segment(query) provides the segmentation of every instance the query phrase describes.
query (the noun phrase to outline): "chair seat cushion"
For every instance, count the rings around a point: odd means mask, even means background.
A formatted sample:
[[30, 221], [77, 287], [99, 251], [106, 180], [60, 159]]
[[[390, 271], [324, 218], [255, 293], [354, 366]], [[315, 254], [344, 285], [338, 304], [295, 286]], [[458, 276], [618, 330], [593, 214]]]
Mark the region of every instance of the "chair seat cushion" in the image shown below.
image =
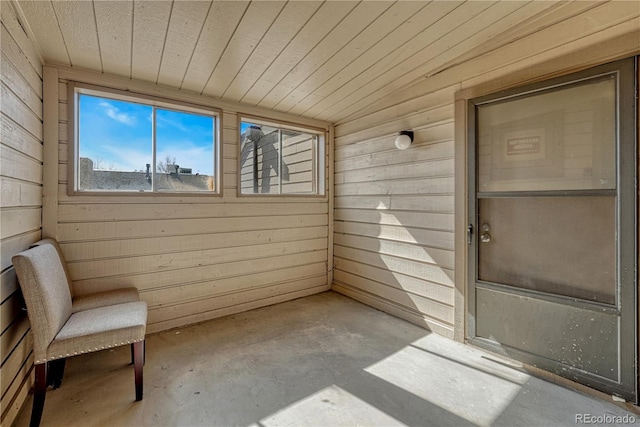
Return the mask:
[[146, 331], [147, 305], [145, 301], [139, 301], [85, 310], [72, 314], [48, 348], [46, 360], [36, 360], [36, 364], [48, 361], [127, 344], [144, 340]]
[[132, 287], [128, 288], [124, 288], [74, 297], [72, 301], [72, 312], [75, 313], [81, 311], [112, 305], [140, 301], [138, 290]]

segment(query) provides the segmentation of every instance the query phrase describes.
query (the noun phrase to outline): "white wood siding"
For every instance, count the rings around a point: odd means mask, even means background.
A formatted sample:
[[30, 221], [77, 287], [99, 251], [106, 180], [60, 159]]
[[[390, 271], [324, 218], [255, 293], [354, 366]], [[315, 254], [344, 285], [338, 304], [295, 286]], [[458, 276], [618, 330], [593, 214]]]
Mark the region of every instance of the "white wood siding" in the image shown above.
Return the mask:
[[2, 365], [0, 369], [1, 415], [1, 425], [8, 425], [12, 423], [26, 398], [31, 385], [30, 373], [32, 368], [32, 338], [26, 313], [21, 309], [24, 305], [10, 257], [25, 249], [41, 237], [43, 136], [42, 117], [42, 66], [36, 50], [21, 26], [11, 5], [1, 1], [1, 67], [0, 150], [0, 184], [2, 194], [0, 212], [0, 243], [1, 247], [0, 300], [0, 352]]
[[[465, 202], [465, 146], [455, 146], [454, 135], [466, 132], [465, 116], [454, 117], [455, 92], [468, 88], [471, 97], [495, 90], [637, 54], [640, 50], [640, 6], [625, 2], [619, 5], [575, 4], [554, 8], [558, 16], [539, 15], [548, 24], [534, 29], [529, 26], [511, 30], [506, 37], [524, 36], [520, 41], [501, 47], [501, 41], [489, 39], [461, 61], [440, 69], [441, 73], [417, 81], [404, 89], [393, 92], [400, 81], [387, 86], [362, 86], [363, 104], [368, 106], [348, 119], [340, 121], [335, 129], [335, 171], [334, 290], [450, 337], [464, 338], [464, 299], [466, 260], [453, 250], [466, 244], [465, 234], [466, 216], [463, 206]], [[401, 130], [414, 130], [414, 144], [406, 151], [396, 150], [394, 140]], [[417, 77], [417, 73], [407, 73], [405, 83]], [[448, 55], [432, 59], [438, 62], [445, 61]], [[492, 34], [490, 25], [482, 34]], [[344, 115], [337, 109], [333, 117]]]
[[[454, 305], [454, 216], [453, 109], [448, 105], [453, 99], [453, 91], [449, 90], [449, 99], [438, 99], [440, 94], [431, 97], [432, 105], [414, 117], [408, 116], [391, 123], [374, 123], [361, 134], [365, 136], [361, 139], [355, 134], [343, 135], [336, 139], [335, 162], [335, 176], [334, 289], [362, 301], [424, 326], [443, 335], [452, 336]], [[397, 151], [394, 140], [398, 132], [406, 127], [414, 130], [414, 143], [408, 151]]]
[[[237, 197], [238, 112], [224, 105], [222, 117], [222, 196], [117, 196], [67, 196], [68, 138], [68, 118], [67, 79], [71, 70], [62, 68], [59, 72], [59, 142], [57, 224], [52, 232], [58, 239], [67, 258], [76, 291], [80, 294], [124, 286], [136, 286], [149, 306], [149, 333], [213, 318], [328, 290], [328, 197], [309, 198], [283, 197]], [[214, 106], [211, 99], [145, 84], [79, 72], [73, 78], [94, 84], [133, 85], [137, 91], [159, 90], [156, 96]]]

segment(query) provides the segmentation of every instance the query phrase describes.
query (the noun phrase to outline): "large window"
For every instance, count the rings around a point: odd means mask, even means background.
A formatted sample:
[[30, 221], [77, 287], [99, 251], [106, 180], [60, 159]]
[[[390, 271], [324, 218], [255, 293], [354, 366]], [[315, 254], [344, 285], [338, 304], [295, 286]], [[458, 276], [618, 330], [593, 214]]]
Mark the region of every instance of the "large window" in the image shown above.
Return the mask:
[[320, 131], [290, 127], [282, 124], [268, 122], [260, 120], [243, 118], [240, 123], [240, 194], [297, 195], [324, 195], [324, 172], [324, 133]]
[[217, 122], [218, 114], [213, 111], [147, 98], [77, 86], [73, 89], [75, 115], [74, 119], [73, 192], [200, 192], [207, 193], [218, 192], [218, 165]]

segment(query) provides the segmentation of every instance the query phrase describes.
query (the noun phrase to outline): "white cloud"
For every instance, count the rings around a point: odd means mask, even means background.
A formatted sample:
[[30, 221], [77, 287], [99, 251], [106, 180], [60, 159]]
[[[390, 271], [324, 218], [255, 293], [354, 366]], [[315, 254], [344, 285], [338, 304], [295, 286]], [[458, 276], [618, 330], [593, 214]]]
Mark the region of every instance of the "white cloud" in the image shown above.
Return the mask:
[[100, 147], [105, 155], [104, 160], [111, 169], [119, 171], [127, 171], [146, 170], [146, 163], [151, 163], [151, 150], [145, 152], [136, 150], [136, 149], [114, 145], [104, 145]]
[[178, 121], [169, 119], [165, 115], [157, 114], [156, 117], [157, 126], [160, 127], [165, 127], [165, 126], [177, 129], [183, 132], [188, 132], [191, 130]]
[[132, 116], [125, 113], [121, 113], [118, 108], [107, 102], [100, 102], [98, 105], [103, 108], [107, 116], [121, 123], [131, 126], [135, 124], [135, 118]]

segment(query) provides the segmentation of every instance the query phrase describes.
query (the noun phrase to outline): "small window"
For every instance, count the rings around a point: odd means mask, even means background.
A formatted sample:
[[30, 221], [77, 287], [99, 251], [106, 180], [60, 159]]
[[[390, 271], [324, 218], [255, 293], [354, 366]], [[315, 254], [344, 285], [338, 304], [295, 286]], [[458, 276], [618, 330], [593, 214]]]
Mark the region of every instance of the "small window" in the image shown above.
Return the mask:
[[79, 87], [74, 87], [75, 109], [75, 137], [73, 191], [78, 192], [166, 192], [189, 193], [194, 192], [217, 193], [218, 184], [217, 113], [213, 111], [146, 98]]
[[319, 131], [289, 127], [284, 125], [252, 119], [243, 118], [240, 123], [240, 188], [241, 194], [295, 195], [324, 195], [324, 164], [323, 160], [324, 152], [324, 133]]

